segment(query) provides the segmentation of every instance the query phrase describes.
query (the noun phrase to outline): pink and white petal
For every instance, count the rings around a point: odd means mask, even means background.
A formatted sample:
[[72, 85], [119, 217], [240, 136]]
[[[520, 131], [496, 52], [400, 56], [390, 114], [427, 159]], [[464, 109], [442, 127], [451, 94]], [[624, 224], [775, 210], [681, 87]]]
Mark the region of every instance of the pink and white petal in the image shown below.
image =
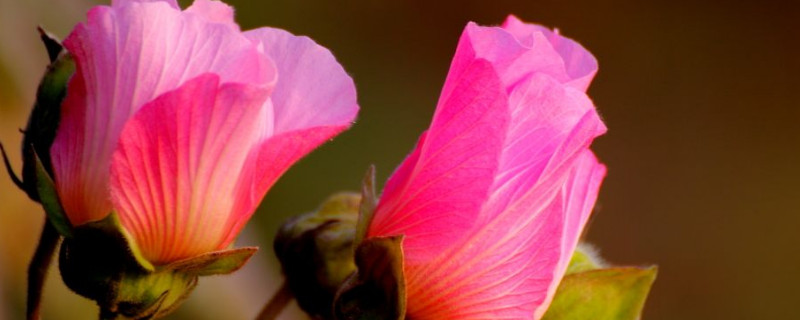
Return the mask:
[[508, 121], [507, 98], [501, 83], [489, 62], [478, 58], [456, 79], [448, 79], [449, 83], [457, 84], [449, 94], [441, 99], [426, 137], [406, 161], [417, 162], [409, 175], [404, 168], [400, 176], [404, 181], [389, 179], [391, 193], [383, 193], [379, 203], [368, 236], [405, 235], [403, 247], [407, 261], [421, 261], [431, 259], [463, 237], [466, 231], [471, 229], [485, 200], [498, 164], [500, 150]]
[[125, 126], [111, 164], [111, 199], [124, 227], [130, 232], [147, 259], [155, 264], [162, 264], [219, 249], [228, 245], [223, 242], [227, 231], [224, 227], [235, 206], [235, 194], [242, 167], [247, 159], [250, 151], [257, 142], [267, 121], [265, 102], [269, 93], [264, 88], [242, 84], [220, 84], [218, 75], [204, 74], [186, 83], [176, 90], [168, 92], [143, 107]]
[[164, 2], [168, 4], [173, 8], [179, 10], [180, 10], [180, 7], [176, 0], [112, 0], [111, 3], [112, 3], [112, 7], [119, 6], [126, 3], [131, 2], [143, 2], [141, 3], [150, 2]]
[[509, 109], [511, 119], [504, 143], [499, 166], [486, 210], [481, 217], [481, 223], [492, 220], [509, 205], [520, 198], [530, 194], [529, 190], [538, 184], [551, 184], [546, 189], [558, 188], [568, 174], [574, 160], [582, 151], [588, 147], [594, 138], [604, 133], [607, 129], [599, 117], [590, 99], [582, 92], [562, 84], [547, 74], [537, 73], [528, 77], [515, 87], [509, 98]]
[[542, 33], [559, 54], [562, 59], [567, 72], [570, 78], [568, 84], [582, 91], [586, 91], [598, 69], [598, 65], [597, 61], [592, 54], [577, 42], [569, 38], [560, 35], [557, 29], [554, 31], [542, 26], [534, 24], [527, 24], [520, 20], [515, 15], [509, 15], [501, 27], [514, 35], [522, 44], [529, 47], [533, 46], [534, 38], [534, 33]]
[[223, 243], [232, 243], [238, 234], [252, 215], [267, 192], [271, 187], [289, 167], [320, 145], [329, 140], [347, 128], [347, 125], [315, 127], [281, 133], [271, 137], [255, 146], [248, 157], [237, 184], [235, 195], [235, 206], [229, 218], [224, 224], [226, 232]]
[[353, 81], [329, 50], [319, 45], [306, 36], [295, 36], [283, 30], [265, 27], [245, 32], [246, 36], [253, 42], [262, 46], [264, 51], [276, 64], [280, 77], [271, 97], [275, 110], [275, 132], [279, 133], [311, 127], [335, 125], [349, 125], [355, 118], [358, 111], [356, 92]]
[[191, 6], [188, 7], [185, 12], [188, 13], [195, 14], [206, 19], [210, 22], [221, 23], [233, 28], [238, 31], [240, 30], [234, 19], [234, 8], [218, 0], [194, 0]]
[[[84, 196], [78, 197], [94, 203], [64, 205], [68, 215], [78, 217], [73, 223], [78, 224], [102, 218], [109, 213], [110, 205], [107, 195], [110, 158], [124, 124], [141, 106], [164, 92], [175, 89], [187, 80], [206, 72], [218, 73], [223, 82], [239, 82], [269, 86], [276, 76], [275, 70], [270, 61], [239, 33], [226, 26], [208, 22], [191, 14], [185, 14], [173, 7], [170, 2], [153, 1], [149, 2], [118, 2], [113, 7], [99, 6], [89, 11], [86, 24], [79, 24], [63, 43], [75, 57], [80, 77], [72, 78], [66, 100], [62, 105], [62, 114], [73, 114], [62, 120], [60, 126], [71, 130], [59, 129], [52, 148], [52, 154], [61, 153], [61, 162], [69, 165], [54, 164], [57, 188]], [[83, 93], [71, 89], [75, 87], [84, 87]]]
[[[535, 38], [531, 46], [525, 46], [510, 33], [499, 27], [485, 27], [479, 26], [474, 23], [469, 23], [465, 28], [460, 40], [448, 75], [448, 79], [458, 76], [473, 59], [485, 59], [491, 62], [507, 91], [511, 92], [520, 81], [534, 73], [545, 73], [562, 82], [566, 82], [570, 80], [560, 56], [542, 34], [534, 35]], [[447, 93], [454, 87], [446, 82], [443, 92]]]

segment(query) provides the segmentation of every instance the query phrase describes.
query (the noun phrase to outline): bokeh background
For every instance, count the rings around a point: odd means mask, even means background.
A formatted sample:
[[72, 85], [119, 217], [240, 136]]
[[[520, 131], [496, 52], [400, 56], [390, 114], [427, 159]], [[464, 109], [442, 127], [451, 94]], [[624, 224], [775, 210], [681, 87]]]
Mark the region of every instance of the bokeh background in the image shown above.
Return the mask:
[[[541, 0], [389, 1], [232, 1], [244, 30], [268, 24], [310, 37], [332, 50], [357, 83], [361, 113], [353, 128], [298, 163], [274, 186], [238, 243], [263, 247], [247, 267], [233, 276], [202, 279], [198, 290], [173, 319], [251, 319], [280, 283], [280, 272], [271, 249], [271, 240], [280, 222], [288, 216], [312, 210], [326, 196], [338, 190], [355, 189], [368, 164], [377, 164], [379, 181], [384, 181], [413, 145], [419, 133], [428, 125], [462, 27], [469, 21], [498, 25], [509, 13], [559, 29], [591, 50], [600, 62], [600, 71], [589, 92], [611, 130], [593, 144], [597, 154], [609, 167], [587, 239], [601, 249], [602, 255], [615, 264], [659, 264], [660, 272], [645, 311], [643, 319], [800, 319], [800, 249], [800, 79], [800, 8], [795, 1], [640, 1], [636, 0], [574, 1]], [[18, 145], [36, 86], [47, 60], [36, 36], [37, 23], [63, 37], [94, 3], [87, 0], [0, 0], [0, 140], [8, 147], [19, 171]], [[14, 187], [3, 171], [0, 175], [0, 319], [22, 319], [25, 267], [34, 247], [43, 217], [41, 210]], [[96, 319], [95, 305], [67, 291], [55, 271], [49, 278], [44, 304], [44, 319]], [[286, 312], [284, 319], [304, 319], [296, 313]]]

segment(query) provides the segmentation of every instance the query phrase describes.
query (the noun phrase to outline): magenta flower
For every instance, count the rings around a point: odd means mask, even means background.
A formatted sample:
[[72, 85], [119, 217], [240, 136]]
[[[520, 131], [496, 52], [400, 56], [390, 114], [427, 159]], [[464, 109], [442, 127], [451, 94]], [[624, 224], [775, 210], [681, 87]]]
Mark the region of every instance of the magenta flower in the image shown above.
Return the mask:
[[524, 23], [511, 15], [502, 27], [482, 27], [472, 23], [466, 26], [457, 49], [429, 130], [423, 134], [414, 150], [388, 180], [368, 232], [368, 237], [404, 235], [403, 246], [408, 318], [415, 319], [539, 319], [545, 312], [563, 275], [596, 199], [605, 170], [589, 149], [590, 141], [607, 130], [585, 92], [597, 69], [597, 64], [592, 55], [577, 43], [543, 27]]
[[114, 0], [111, 6], [98, 6], [89, 11], [87, 22], [76, 27], [63, 43], [74, 56], [78, 69], [68, 86], [68, 92], [62, 107], [62, 120], [51, 152], [57, 191], [66, 214], [73, 226], [99, 220], [114, 212], [146, 258], [155, 264], [162, 264], [225, 248], [233, 241], [270, 187], [289, 166], [316, 147], [348, 127], [358, 112], [354, 84], [329, 51], [305, 37], [296, 37], [280, 29], [264, 28], [242, 32], [234, 21], [232, 8], [218, 1], [198, 0], [183, 12], [174, 0]]

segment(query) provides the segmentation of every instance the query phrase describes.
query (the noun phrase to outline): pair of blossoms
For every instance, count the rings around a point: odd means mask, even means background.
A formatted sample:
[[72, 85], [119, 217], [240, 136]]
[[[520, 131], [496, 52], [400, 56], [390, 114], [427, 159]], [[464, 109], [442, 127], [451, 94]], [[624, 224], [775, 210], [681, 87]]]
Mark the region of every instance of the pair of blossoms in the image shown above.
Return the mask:
[[[113, 219], [145, 274], [168, 270], [195, 270], [194, 275], [213, 274], [216, 260], [202, 258], [226, 256], [234, 240], [272, 184], [298, 159], [351, 125], [358, 111], [354, 83], [328, 50], [308, 39], [278, 29], [262, 28], [242, 32], [234, 21], [232, 8], [218, 1], [198, 0], [183, 11], [174, 0], [114, 0], [111, 6], [96, 6], [62, 43], [77, 65], [61, 105], [61, 118], [49, 155], [58, 211], [66, 217], [67, 239], [62, 250], [62, 274], [82, 271], [70, 270], [70, 260], [93, 255], [79, 249], [78, 230], [101, 221]], [[388, 181], [364, 231], [366, 240], [402, 235], [401, 248], [405, 315], [414, 319], [540, 319], [546, 311], [565, 272], [592, 209], [606, 169], [588, 148], [593, 139], [607, 130], [585, 92], [598, 68], [595, 58], [579, 44], [540, 26], [523, 23], [511, 15], [501, 27], [465, 26], [431, 124], [412, 151]], [[193, 288], [196, 277], [178, 281], [173, 274], [167, 286]], [[64, 275], [65, 283], [87, 296], [90, 288]], [[177, 304], [179, 297], [156, 296], [152, 299], [162, 305]], [[121, 297], [106, 313], [124, 313]], [[253, 251], [237, 252], [245, 262]], [[220, 266], [216, 273], [232, 271]]]

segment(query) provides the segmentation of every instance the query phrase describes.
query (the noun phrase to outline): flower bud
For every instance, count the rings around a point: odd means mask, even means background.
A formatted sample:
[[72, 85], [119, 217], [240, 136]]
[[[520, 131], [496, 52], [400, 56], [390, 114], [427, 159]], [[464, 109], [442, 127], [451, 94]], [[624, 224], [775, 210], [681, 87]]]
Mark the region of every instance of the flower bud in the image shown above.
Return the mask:
[[333, 299], [338, 288], [350, 274], [356, 270], [353, 254], [353, 244], [361, 196], [355, 193], [342, 192], [329, 197], [317, 211], [291, 218], [281, 227], [275, 239], [274, 249], [284, 271], [289, 287], [303, 310], [315, 317], [330, 318]]

